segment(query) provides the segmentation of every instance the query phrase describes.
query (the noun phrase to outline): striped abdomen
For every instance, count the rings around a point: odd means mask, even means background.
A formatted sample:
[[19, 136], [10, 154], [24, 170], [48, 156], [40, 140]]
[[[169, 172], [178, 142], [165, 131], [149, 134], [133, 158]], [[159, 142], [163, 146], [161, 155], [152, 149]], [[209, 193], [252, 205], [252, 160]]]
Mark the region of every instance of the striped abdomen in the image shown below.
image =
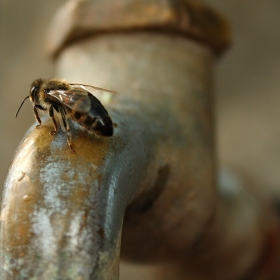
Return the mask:
[[89, 105], [88, 110], [87, 112], [81, 112], [81, 109], [76, 111], [74, 106], [69, 112], [72, 119], [77, 122], [82, 126], [86, 128], [87, 130], [95, 132], [96, 134], [109, 137], [113, 135], [113, 123], [107, 111], [101, 103], [97, 98], [90, 94], [89, 93], [88, 97], [90, 101]]

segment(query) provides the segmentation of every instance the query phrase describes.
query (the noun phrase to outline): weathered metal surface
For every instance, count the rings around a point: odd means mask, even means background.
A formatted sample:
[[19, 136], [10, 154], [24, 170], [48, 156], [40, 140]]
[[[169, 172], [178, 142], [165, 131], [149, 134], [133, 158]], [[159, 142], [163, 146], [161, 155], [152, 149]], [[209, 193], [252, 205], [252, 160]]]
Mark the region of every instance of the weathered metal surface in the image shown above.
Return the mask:
[[[115, 1], [112, 9], [104, 10], [103, 2], [83, 1], [72, 1], [69, 5], [73, 12], [69, 17], [61, 40], [52, 50], [56, 52], [72, 40], [91, 34], [92, 17], [87, 17], [99, 7], [101, 12], [97, 18], [101, 24], [108, 23], [107, 36], [97, 36], [69, 46], [59, 55], [57, 66], [59, 76], [74, 82], [90, 84], [118, 91], [120, 95], [110, 96], [102, 101], [116, 124], [114, 137], [107, 139], [89, 134], [76, 125], [72, 125], [74, 147], [77, 153], [72, 155], [67, 145], [65, 136], [61, 131], [54, 137], [48, 134], [53, 125], [47, 120], [40, 129], [31, 128], [20, 145], [10, 168], [5, 187], [1, 214], [0, 249], [1, 266], [0, 279], [74, 279], [79, 280], [100, 279], [118, 279], [119, 261], [120, 257], [137, 262], [156, 263], [161, 267], [159, 279], [195, 279], [219, 280], [226, 279], [277, 279], [277, 253], [275, 248], [279, 248], [279, 224], [274, 212], [262, 194], [258, 194], [255, 185], [240, 181], [237, 177], [222, 173], [224, 177], [217, 188], [214, 131], [213, 100], [213, 77], [214, 53], [206, 46], [181, 36], [170, 37], [166, 32], [159, 34], [148, 32], [150, 22], [167, 30], [183, 30], [185, 15], [171, 27], [174, 19], [170, 10], [163, 8], [166, 2], [160, 2], [162, 6], [150, 6], [151, 2], [136, 2], [137, 9], [128, 2]], [[117, 2], [123, 11], [131, 11], [131, 16], [121, 28], [117, 25], [120, 13], [116, 15], [111, 11], [117, 11]], [[127, 23], [140, 21], [141, 16], [144, 20], [128, 30], [137, 29], [136, 33], [110, 32], [110, 28], [116, 24], [114, 31], [123, 31]], [[195, 7], [185, 2], [180, 2], [185, 7]], [[179, 0], [174, 5], [179, 13]]]
[[93, 36], [111, 32], [143, 31], [161, 33], [165, 33], [187, 37], [204, 44], [208, 45], [214, 52], [218, 54], [224, 51], [230, 45], [231, 34], [228, 22], [224, 17], [205, 4], [190, 0], [179, 0], [175, 1], [165, 0], [144, 0], [138, 1], [132, 0], [110, 1], [100, 0], [88, 1], [81, 0], [77, 1], [70, 1], [63, 5], [56, 15], [52, 23], [46, 43], [47, 48], [49, 52], [55, 55], [67, 45], [82, 38], [88, 38]]
[[[215, 200], [215, 167], [211, 104], [212, 94], [212, 83], [211, 74], [213, 59], [211, 51], [180, 38], [176, 38], [176, 51], [172, 51], [174, 44], [168, 37], [139, 34], [134, 36], [117, 36], [99, 37], [93, 41], [74, 46], [63, 53], [58, 62], [59, 75], [73, 82], [84, 82], [116, 90], [121, 94], [105, 104], [117, 126], [115, 136], [111, 139], [96, 138], [75, 127], [74, 148], [78, 154], [71, 154], [63, 134], [52, 137], [48, 135], [51, 127], [45, 124], [38, 130], [31, 129], [20, 147], [11, 167], [5, 188], [4, 205], [1, 218], [2, 223], [1, 254], [5, 264], [2, 268], [8, 273], [29, 279], [40, 277], [46, 279], [84, 277], [80, 279], [117, 279], [117, 274], [121, 228], [126, 207], [130, 204], [129, 214], [149, 209], [153, 212], [146, 217], [151, 231], [167, 238], [163, 240], [146, 238], [147, 244], [153, 244], [154, 251], [141, 251], [141, 243], [130, 248], [130, 239], [123, 238], [123, 254], [135, 259], [137, 246], [139, 250], [139, 259], [164, 259], [170, 254], [167, 249], [172, 247], [187, 251], [208, 224], [213, 212]], [[129, 222], [125, 219], [124, 236], [126, 236]], [[108, 268], [112, 267], [112, 275], [106, 275]], [[136, 199], [144, 196], [143, 201]]]
[[[99, 169], [100, 165], [107, 161], [105, 156], [108, 149], [108, 141], [93, 140], [81, 131], [76, 133], [75, 146], [79, 151], [78, 155], [73, 155], [67, 148], [65, 136], [61, 133], [54, 138], [49, 135], [53, 125], [45, 122], [42, 127], [36, 130], [34, 126], [29, 131], [20, 146], [13, 162], [6, 182], [4, 201], [1, 216], [1, 279], [69, 279], [70, 274], [72, 279], [89, 279], [95, 269], [104, 273], [94, 275], [94, 279], [110, 279], [110, 273], [117, 274], [119, 268], [113, 263], [108, 261], [107, 255], [115, 255], [118, 259], [118, 252], [110, 249], [119, 247], [120, 237], [110, 230], [118, 220], [112, 219], [112, 214], [107, 209], [106, 201], [110, 196], [106, 182]], [[110, 242], [105, 244], [104, 239]]]

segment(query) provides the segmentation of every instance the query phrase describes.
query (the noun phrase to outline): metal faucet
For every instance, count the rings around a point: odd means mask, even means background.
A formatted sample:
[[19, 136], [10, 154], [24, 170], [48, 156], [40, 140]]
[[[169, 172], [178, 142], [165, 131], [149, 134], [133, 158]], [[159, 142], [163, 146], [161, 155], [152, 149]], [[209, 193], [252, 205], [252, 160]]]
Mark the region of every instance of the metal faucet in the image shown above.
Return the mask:
[[[102, 102], [108, 110], [115, 124], [115, 135], [109, 139], [90, 134], [74, 123], [71, 127], [76, 155], [69, 151], [64, 133], [60, 131], [55, 137], [49, 135], [53, 125], [47, 119], [38, 130], [34, 124], [26, 134], [17, 151], [6, 181], [1, 215], [0, 250], [1, 264], [0, 279], [39, 279], [114, 280], [119, 278], [120, 257], [135, 262], [157, 264], [159, 279], [186, 279], [187, 275], [193, 275], [193, 279], [223, 279], [227, 275], [232, 279], [245, 279], [261, 259], [267, 239], [279, 232], [278, 219], [272, 206], [254, 189], [247, 189], [237, 176], [226, 171], [220, 173], [220, 184], [217, 180], [213, 99], [213, 73], [216, 57], [229, 45], [229, 33], [226, 21], [210, 8], [192, 1], [111, 1], [103, 1], [70, 1], [59, 11], [51, 29], [49, 49], [56, 59], [58, 76], [73, 82], [85, 83], [115, 90], [121, 94], [112, 96], [103, 96]], [[232, 233], [237, 227], [242, 227], [239, 233]], [[221, 260], [228, 260], [221, 266], [216, 263]], [[238, 248], [233, 251], [233, 241]], [[279, 244], [277, 236], [273, 244]], [[260, 215], [259, 206], [264, 207]]]

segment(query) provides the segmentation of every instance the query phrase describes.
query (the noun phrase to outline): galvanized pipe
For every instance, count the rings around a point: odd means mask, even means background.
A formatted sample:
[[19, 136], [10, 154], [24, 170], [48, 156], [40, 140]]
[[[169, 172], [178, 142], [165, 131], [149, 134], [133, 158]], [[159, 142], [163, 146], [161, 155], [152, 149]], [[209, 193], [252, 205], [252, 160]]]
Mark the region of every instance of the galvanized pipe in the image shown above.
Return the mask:
[[[114, 31], [113, 24], [106, 26], [114, 32], [101, 32], [105, 17], [92, 18], [96, 21], [102, 19], [96, 37], [90, 29], [92, 23], [90, 14], [95, 12], [94, 5], [104, 5], [96, 1], [70, 1], [68, 7], [70, 11], [85, 13], [83, 17], [71, 17], [62, 37], [52, 49], [57, 58], [57, 76], [65, 78], [72, 82], [86, 83], [118, 91], [120, 95], [100, 97], [115, 122], [115, 136], [109, 139], [99, 138], [86, 132], [73, 122], [71, 127], [76, 155], [69, 151], [65, 136], [61, 131], [54, 137], [49, 135], [52, 125], [47, 119], [40, 129], [31, 128], [25, 136], [17, 151], [5, 184], [1, 221], [0, 255], [2, 264], [0, 274], [2, 279], [118, 279], [120, 256], [131, 261], [157, 264], [160, 268], [160, 279], [186, 279], [186, 273], [194, 279], [225, 279], [225, 274], [231, 279], [241, 279], [249, 275], [259, 261], [266, 246], [264, 240], [279, 229], [273, 212], [261, 195], [256, 195], [254, 189], [248, 190], [241, 184], [233, 183], [236, 191], [230, 192], [226, 182], [231, 180], [222, 181], [219, 188], [217, 183], [214, 134], [213, 97], [213, 70], [215, 62], [215, 53], [227, 44], [222, 40], [210, 40], [208, 34], [203, 41], [200, 26], [194, 19], [190, 29], [185, 29], [184, 17], [176, 21], [180, 5], [174, 10], [169, 4], [161, 8], [162, 2], [152, 5], [145, 1], [141, 10], [153, 15], [162, 15], [157, 18], [157, 30], [151, 28], [151, 18], [141, 21], [137, 16], [129, 18], [130, 29], [121, 30], [121, 23]], [[252, 213], [242, 221], [252, 220], [237, 234], [230, 235], [233, 224], [238, 227], [243, 213], [233, 211], [237, 208]], [[201, 5], [187, 5], [183, 4], [198, 17], [203, 14], [214, 20], [212, 13], [199, 13]], [[233, 255], [232, 241], [236, 244], [247, 242], [247, 247], [239, 246]], [[133, 11], [133, 5], [127, 8], [121, 0], [114, 8], [125, 6], [124, 11]], [[220, 266], [218, 261], [230, 255], [228, 262]], [[195, 41], [181, 35], [187, 30]], [[261, 216], [257, 205], [263, 205], [265, 210]], [[181, 33], [170, 34], [179, 25]], [[83, 23], [77, 24], [76, 20], [81, 18]], [[253, 202], [244, 203], [253, 196]], [[169, 32], [162, 32], [165, 27]]]
[[[123, 239], [124, 253], [139, 259], [150, 259], [167, 258], [169, 246], [188, 250], [205, 227], [212, 215], [215, 198], [215, 162], [213, 146], [212, 113], [211, 108], [212, 88], [211, 69], [213, 65], [213, 56], [210, 50], [176, 37], [176, 46], [168, 37], [144, 34], [135, 34], [128, 37], [124, 35], [111, 35], [76, 45], [64, 52], [59, 59], [58, 69], [69, 81], [86, 82], [115, 89], [121, 94], [106, 104], [117, 126], [115, 136], [111, 139], [98, 139], [75, 126], [74, 144], [77, 154], [72, 155], [69, 151], [62, 132], [54, 138], [48, 135], [51, 124], [47, 122], [40, 130], [31, 129], [20, 146], [11, 168], [6, 184], [5, 205], [2, 211], [2, 252], [8, 272], [19, 276], [59, 278], [63, 279], [81, 276], [85, 279], [117, 279], [121, 231], [125, 210], [130, 203], [129, 213], [153, 209], [151, 216], [157, 216], [157, 223], [150, 229], [151, 233], [168, 232], [167, 241], [149, 241], [156, 249], [152, 255], [149, 251], [138, 252]], [[184, 243], [177, 244], [178, 236], [184, 236]], [[6, 250], [11, 241], [14, 245], [12, 251]], [[144, 201], [137, 200], [144, 195]], [[174, 65], [170, 71], [170, 62]], [[178, 202], [178, 194], [182, 200]]]

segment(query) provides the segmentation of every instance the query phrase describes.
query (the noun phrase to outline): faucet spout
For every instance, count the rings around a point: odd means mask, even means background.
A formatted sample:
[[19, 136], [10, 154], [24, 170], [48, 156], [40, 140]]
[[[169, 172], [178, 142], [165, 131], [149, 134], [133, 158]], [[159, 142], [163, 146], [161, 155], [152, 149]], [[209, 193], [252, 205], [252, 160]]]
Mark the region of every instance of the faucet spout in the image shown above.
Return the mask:
[[85, 1], [73, 0], [64, 5], [55, 18], [48, 46], [57, 61], [57, 76], [65, 78], [72, 83], [89, 84], [118, 91], [120, 95], [99, 97], [115, 123], [115, 135], [111, 138], [100, 138], [84, 131], [75, 123], [71, 123], [72, 141], [76, 154], [70, 153], [64, 133], [60, 130], [55, 137], [48, 134], [52, 129], [51, 122], [45, 120], [39, 130], [32, 126], [20, 144], [10, 168], [4, 189], [4, 195], [0, 218], [0, 279], [7, 280], [70, 280], [118, 280], [120, 257], [134, 262], [152, 264], [158, 275], [158, 279], [186, 279], [186, 275], [191, 278], [212, 280], [231, 279], [279, 279], [279, 217], [266, 198], [257, 189], [229, 172], [222, 172], [217, 185], [214, 135], [213, 98], [213, 72], [214, 58], [228, 46], [230, 34], [226, 20], [211, 9], [196, 1], [134, 1]]
[[[140, 122], [130, 117], [131, 121], [126, 122], [130, 128], [122, 127], [121, 123], [128, 117], [125, 113], [117, 115], [112, 113], [121, 128], [121, 132], [116, 134], [114, 140], [98, 139], [72, 126], [77, 154], [69, 152], [62, 131], [54, 139], [47, 134], [51, 128], [51, 123], [47, 122], [38, 130], [31, 128], [20, 145], [8, 175], [5, 187], [5, 193], [1, 217], [1, 250], [2, 274], [6, 275], [3, 279], [11, 279], [11, 275], [17, 279], [70, 279], [117, 279], [119, 263], [121, 232], [124, 214], [127, 205], [136, 193], [142, 183], [143, 173], [149, 162], [151, 155], [152, 147], [145, 147], [139, 134], [141, 130]], [[131, 129], [138, 129], [132, 134]]]
[[[5, 186], [3, 205], [1, 216], [1, 255], [3, 279], [76, 279], [118, 279], [121, 237], [123, 257], [139, 261], [167, 259], [172, 251], [187, 252], [208, 223], [213, 212], [215, 200], [215, 165], [211, 102], [212, 79], [210, 75], [214, 55], [207, 48], [178, 37], [175, 43], [165, 36], [141, 33], [128, 36], [119, 34], [96, 38], [93, 42], [84, 42], [68, 48], [58, 60], [59, 73], [70, 81], [89, 83], [116, 90], [121, 94], [105, 104], [116, 126], [113, 138], [98, 138], [83, 131], [73, 123], [71, 128], [76, 155], [70, 152], [62, 131], [54, 137], [48, 135], [52, 124], [47, 121], [38, 129], [31, 128], [20, 145], [10, 169]], [[145, 233], [138, 229], [147, 228]], [[172, 51], [176, 44], [176, 52]]]

